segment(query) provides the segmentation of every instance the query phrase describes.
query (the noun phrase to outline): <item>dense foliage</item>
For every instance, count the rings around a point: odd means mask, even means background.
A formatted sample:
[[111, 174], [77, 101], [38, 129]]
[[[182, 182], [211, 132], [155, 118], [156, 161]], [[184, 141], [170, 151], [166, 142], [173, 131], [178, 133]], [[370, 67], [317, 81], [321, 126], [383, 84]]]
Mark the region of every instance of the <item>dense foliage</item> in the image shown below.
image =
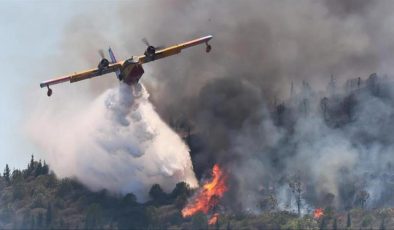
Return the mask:
[[221, 214], [217, 224], [208, 226], [207, 222], [208, 218], [205, 214], [199, 213], [189, 218], [183, 219], [180, 212], [193, 192], [185, 182], [178, 183], [171, 193], [164, 192], [158, 184], [153, 185], [149, 193], [151, 200], [145, 203], [138, 203], [134, 194], [130, 193], [125, 195], [111, 194], [107, 191], [92, 192], [75, 179], [71, 178], [58, 179], [45, 162], [37, 161], [32, 157], [27, 169], [21, 170], [15, 169], [11, 171], [7, 164], [0, 180], [0, 229], [14, 228], [29, 229], [116, 229], [238, 229], [323, 229], [330, 228], [334, 229], [353, 228], [374, 228], [389, 229], [394, 227], [393, 217], [394, 213], [392, 209], [372, 210], [366, 211], [360, 208], [344, 213], [337, 213], [332, 210], [325, 209], [326, 215], [321, 219], [314, 219], [310, 214], [300, 217], [295, 213], [280, 211], [268, 211], [257, 215], [248, 213], [226, 214]]

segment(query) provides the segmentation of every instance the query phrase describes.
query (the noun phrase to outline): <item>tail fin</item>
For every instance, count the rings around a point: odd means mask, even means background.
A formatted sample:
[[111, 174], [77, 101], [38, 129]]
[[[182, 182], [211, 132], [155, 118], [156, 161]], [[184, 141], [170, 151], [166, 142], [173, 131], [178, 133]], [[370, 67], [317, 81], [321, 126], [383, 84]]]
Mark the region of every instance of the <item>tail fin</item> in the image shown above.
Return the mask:
[[[108, 50], [111, 61], [111, 63], [116, 63], [117, 61], [111, 48], [110, 49], [110, 46]], [[120, 77], [120, 70], [118, 70], [115, 72], [118, 79], [121, 80]]]

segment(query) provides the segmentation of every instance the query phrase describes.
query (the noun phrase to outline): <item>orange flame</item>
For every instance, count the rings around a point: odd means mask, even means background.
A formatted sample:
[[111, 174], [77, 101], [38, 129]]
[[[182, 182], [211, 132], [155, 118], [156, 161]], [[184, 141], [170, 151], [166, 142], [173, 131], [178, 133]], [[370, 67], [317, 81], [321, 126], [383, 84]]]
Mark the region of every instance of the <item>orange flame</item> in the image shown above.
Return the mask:
[[187, 217], [191, 216], [200, 211], [206, 214], [216, 205], [218, 204], [219, 200], [227, 190], [226, 180], [227, 176], [225, 175], [217, 164], [215, 164], [212, 170], [212, 179], [206, 183], [199, 189], [194, 197], [188, 203], [182, 210], [182, 216]]
[[317, 219], [321, 218], [324, 214], [324, 210], [322, 208], [318, 208], [314, 210], [313, 215], [314, 218]]
[[214, 213], [208, 221], [209, 226], [210, 225], [213, 225], [217, 223], [219, 216], [219, 214], [218, 213]]

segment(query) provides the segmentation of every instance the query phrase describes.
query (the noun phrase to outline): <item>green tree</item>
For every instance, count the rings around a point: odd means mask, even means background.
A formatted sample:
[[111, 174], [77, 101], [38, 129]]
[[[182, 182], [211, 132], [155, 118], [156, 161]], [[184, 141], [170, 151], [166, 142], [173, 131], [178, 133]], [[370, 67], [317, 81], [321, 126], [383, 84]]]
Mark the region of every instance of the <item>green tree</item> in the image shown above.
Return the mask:
[[149, 228], [156, 229], [160, 229], [160, 221], [158, 208], [157, 208], [153, 206], [150, 206], [145, 209], [145, 214], [147, 217], [149, 225]]
[[334, 218], [333, 225], [332, 229], [335, 230], [339, 229], [338, 228], [337, 223], [337, 218]]
[[28, 175], [33, 175], [33, 170], [34, 172], [35, 166], [34, 157], [32, 153], [30, 163], [28, 165], [27, 172], [28, 170]]
[[43, 168], [41, 160], [39, 160], [39, 161], [36, 168], [34, 175], [37, 177], [37, 176], [42, 175]]
[[137, 200], [136, 196], [132, 193], [129, 193], [125, 195], [123, 199], [122, 205], [125, 207], [131, 207], [136, 205], [137, 204]]
[[361, 224], [362, 227], [367, 227], [372, 225], [374, 217], [373, 219], [373, 216], [370, 214], [369, 214], [365, 216], [362, 221]]
[[8, 165], [7, 163], [3, 174], [3, 175], [7, 183], [8, 186], [10, 183], [10, 170]]
[[57, 195], [60, 196], [65, 196], [69, 194], [73, 191], [73, 184], [72, 179], [68, 178], [65, 178], [61, 179], [60, 183], [57, 189]]
[[66, 229], [66, 227], [67, 227], [65, 222], [63, 218], [60, 219], [58, 224], [60, 229]]
[[218, 216], [216, 223], [215, 224], [215, 229], [218, 230], [220, 229], [220, 225], [219, 220], [220, 220]]
[[180, 195], [176, 198], [176, 199], [174, 203], [175, 207], [179, 209], [181, 209], [185, 206], [187, 202], [188, 196], [184, 194]]
[[187, 183], [183, 182], [179, 182], [181, 183], [177, 183], [174, 189], [171, 193], [170, 195], [171, 199], [175, 200], [174, 202], [175, 206], [179, 209], [182, 209], [185, 205], [189, 196], [190, 196], [191, 190], [190, 192], [190, 187]]
[[385, 208], [381, 209], [378, 213], [380, 218], [381, 218], [381, 222], [379, 228], [381, 230], [385, 230], [386, 228], [386, 222], [385, 224], [386, 218], [387, 218], [391, 216], [392, 214], [390, 210], [392, 209], [389, 208]]
[[17, 169], [14, 169], [12, 173], [11, 183], [12, 182], [14, 184], [19, 183], [23, 181], [23, 175], [21, 171]]
[[35, 227], [40, 228], [44, 227], [43, 226], [44, 220], [43, 213], [41, 212], [39, 212], [37, 219], [37, 226]]
[[47, 175], [47, 182], [46, 186], [49, 188], [55, 188], [58, 183], [58, 181], [55, 174], [52, 171], [51, 173]]
[[192, 218], [192, 229], [208, 229], [208, 221], [207, 217], [204, 213], [200, 212], [197, 212]]
[[49, 173], [49, 168], [48, 164], [46, 164], [45, 160], [42, 167], [42, 173], [41, 171], [42, 175], [48, 175]]
[[35, 216], [33, 215], [31, 215], [30, 228], [31, 229], [36, 229]]
[[155, 203], [157, 203], [161, 204], [165, 203], [166, 198], [167, 194], [163, 191], [159, 184], [154, 184], [151, 188], [149, 192], [149, 195]]
[[32, 153], [30, 163], [28, 166], [28, 169], [34, 169], [34, 156]]
[[45, 223], [46, 221], [46, 226], [50, 226], [53, 220], [53, 209], [51, 204], [49, 202], [48, 205], [46, 213], [46, 218]]
[[379, 230], [385, 230], [386, 229], [385, 224], [385, 219], [383, 218], [380, 225]]
[[91, 205], [90, 205], [87, 211], [85, 221], [85, 228], [88, 229], [97, 229], [102, 227], [103, 221], [103, 212], [101, 207], [100, 204], [95, 203]]
[[1, 220], [2, 220], [6, 223], [10, 223], [12, 219], [13, 213], [12, 207], [11, 204], [7, 204], [2, 207], [2, 211], [0, 212], [0, 216]]
[[187, 183], [183, 182], [178, 182], [175, 187], [171, 193], [171, 198], [174, 199], [178, 198], [180, 196], [185, 196], [183, 195], [189, 196], [190, 194], [190, 187]]
[[327, 221], [325, 217], [323, 216], [320, 221], [320, 224], [319, 229], [322, 230], [327, 229]]
[[15, 200], [19, 200], [17, 199], [21, 200], [25, 197], [26, 193], [26, 189], [23, 183], [17, 183], [12, 186], [13, 195], [13, 199]]
[[230, 220], [228, 220], [226, 230], [231, 230], [231, 225]]
[[350, 212], [348, 212], [347, 217], [347, 223], [346, 227], [349, 228], [351, 227], [351, 217]]
[[29, 220], [31, 219], [30, 212], [31, 211], [28, 211], [24, 212], [22, 219], [22, 222], [20, 227], [18, 228], [23, 229], [29, 229], [30, 225], [29, 227]]

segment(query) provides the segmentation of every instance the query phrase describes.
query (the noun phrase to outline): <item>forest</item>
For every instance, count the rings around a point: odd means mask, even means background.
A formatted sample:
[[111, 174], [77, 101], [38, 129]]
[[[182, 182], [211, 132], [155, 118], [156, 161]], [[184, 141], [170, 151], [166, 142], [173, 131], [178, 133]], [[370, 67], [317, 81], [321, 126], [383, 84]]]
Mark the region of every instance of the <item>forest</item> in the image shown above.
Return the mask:
[[[182, 137], [189, 147], [195, 173], [202, 187], [192, 189], [184, 182], [180, 182], [170, 191], [164, 191], [161, 184], [151, 184], [148, 201], [140, 202], [134, 193], [122, 194], [107, 190], [93, 191], [76, 178], [59, 178], [47, 163], [32, 156], [25, 169], [11, 169], [7, 163], [0, 179], [0, 228], [5, 229], [194, 229], [394, 229], [393, 189], [391, 160], [391, 110], [393, 106], [392, 83], [388, 78], [372, 74], [365, 80], [358, 78], [349, 80], [340, 88], [332, 76], [324, 92], [315, 91], [304, 81], [297, 93], [292, 83], [290, 89], [290, 99], [258, 106], [268, 108], [262, 113], [259, 109], [249, 114], [248, 108], [230, 107], [230, 113], [212, 109], [218, 119], [225, 124], [226, 135], [210, 146], [209, 135], [203, 132], [195, 132], [190, 122], [185, 118], [169, 122], [172, 128]], [[213, 164], [221, 165], [226, 176], [224, 196], [215, 198], [208, 211], [198, 212], [186, 217], [182, 216], [182, 211], [201, 191], [211, 174]], [[226, 87], [214, 91], [214, 97], [218, 94], [231, 97], [252, 93], [244, 86], [234, 86], [231, 81], [221, 83]], [[271, 132], [281, 133], [277, 141], [269, 143], [260, 132], [267, 134], [266, 125], [263, 121], [271, 121]], [[232, 130], [239, 130], [242, 136], [254, 135], [248, 141], [248, 149], [230, 135]], [[244, 124], [252, 121], [253, 133], [248, 133], [234, 123], [239, 118]], [[260, 168], [247, 166], [248, 171], [242, 168], [242, 163], [249, 158], [262, 163]], [[243, 149], [254, 150], [237, 153], [232, 143], [238, 143]], [[246, 117], [227, 117], [234, 109]], [[351, 145], [343, 151], [340, 138], [347, 140]], [[220, 148], [228, 150], [226, 155], [214, 151], [221, 143]], [[210, 223], [214, 211], [217, 216], [215, 223]], [[358, 153], [351, 160], [347, 159], [351, 153]], [[230, 94], [224, 94], [231, 89], [237, 89]], [[312, 149], [315, 153], [304, 157]], [[237, 164], [233, 164], [232, 158], [238, 159]], [[318, 164], [318, 171], [314, 171], [313, 166]], [[258, 143], [255, 148], [249, 148]]]

